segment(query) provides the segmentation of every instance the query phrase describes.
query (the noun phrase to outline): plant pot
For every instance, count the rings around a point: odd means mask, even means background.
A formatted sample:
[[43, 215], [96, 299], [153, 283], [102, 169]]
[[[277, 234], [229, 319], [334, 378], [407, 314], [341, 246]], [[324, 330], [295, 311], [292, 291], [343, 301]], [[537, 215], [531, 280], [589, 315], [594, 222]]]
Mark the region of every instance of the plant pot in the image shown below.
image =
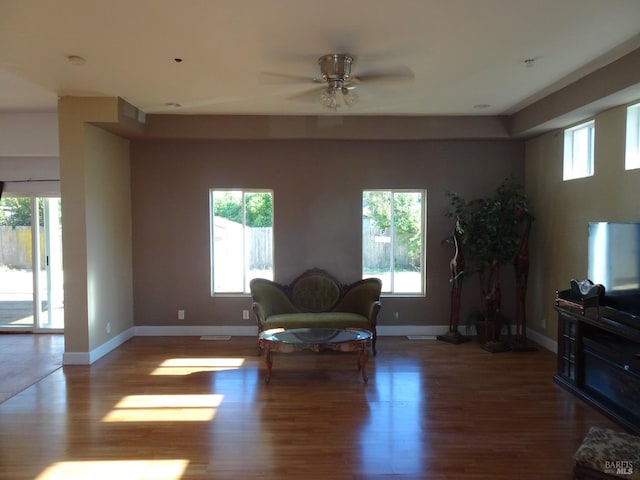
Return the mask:
[[491, 337], [492, 331], [493, 325], [492, 327], [492, 322], [485, 320], [478, 320], [475, 324], [477, 335], [477, 339], [478, 343], [483, 344], [487, 342]]

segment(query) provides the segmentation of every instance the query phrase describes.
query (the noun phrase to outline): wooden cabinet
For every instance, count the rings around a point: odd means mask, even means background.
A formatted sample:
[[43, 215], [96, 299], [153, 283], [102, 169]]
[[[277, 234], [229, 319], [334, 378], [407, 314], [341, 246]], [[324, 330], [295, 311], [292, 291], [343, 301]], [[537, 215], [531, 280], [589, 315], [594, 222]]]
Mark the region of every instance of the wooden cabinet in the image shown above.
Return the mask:
[[578, 341], [580, 338], [578, 335], [580, 324], [579, 320], [572, 315], [559, 310], [558, 321], [559, 326], [558, 337], [558, 352], [557, 356], [558, 364], [557, 374], [563, 382], [566, 382], [572, 385], [578, 385], [578, 372], [582, 370], [579, 361], [579, 353]]
[[588, 308], [575, 308], [565, 305], [556, 305], [558, 316], [558, 353], [557, 373], [554, 378], [557, 383], [597, 408], [625, 428], [640, 435], [640, 318], [608, 307]]

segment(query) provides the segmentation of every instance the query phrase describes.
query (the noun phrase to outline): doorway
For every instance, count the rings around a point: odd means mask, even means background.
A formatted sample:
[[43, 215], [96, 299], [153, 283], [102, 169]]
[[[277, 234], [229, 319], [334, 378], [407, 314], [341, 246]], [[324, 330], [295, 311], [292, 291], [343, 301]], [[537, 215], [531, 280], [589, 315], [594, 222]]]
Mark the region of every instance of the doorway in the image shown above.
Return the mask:
[[64, 327], [61, 202], [59, 197], [41, 197], [33, 196], [9, 196], [0, 200], [0, 331], [62, 332]]

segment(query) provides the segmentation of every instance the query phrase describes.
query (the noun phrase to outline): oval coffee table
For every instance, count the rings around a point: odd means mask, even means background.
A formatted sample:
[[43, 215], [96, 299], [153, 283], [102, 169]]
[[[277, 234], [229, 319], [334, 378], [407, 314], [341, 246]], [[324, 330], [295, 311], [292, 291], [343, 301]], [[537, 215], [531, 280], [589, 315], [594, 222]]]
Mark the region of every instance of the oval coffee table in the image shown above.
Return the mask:
[[345, 329], [327, 328], [303, 328], [289, 329], [277, 328], [261, 332], [259, 336], [259, 344], [265, 351], [265, 358], [267, 369], [266, 383], [270, 383], [274, 352], [290, 352], [308, 349], [316, 352], [325, 349], [348, 352], [353, 351], [358, 351], [357, 369], [361, 371], [364, 383], [368, 383], [368, 376], [366, 372], [366, 364], [368, 360], [368, 350], [371, 343], [372, 335], [370, 331], [349, 328]]

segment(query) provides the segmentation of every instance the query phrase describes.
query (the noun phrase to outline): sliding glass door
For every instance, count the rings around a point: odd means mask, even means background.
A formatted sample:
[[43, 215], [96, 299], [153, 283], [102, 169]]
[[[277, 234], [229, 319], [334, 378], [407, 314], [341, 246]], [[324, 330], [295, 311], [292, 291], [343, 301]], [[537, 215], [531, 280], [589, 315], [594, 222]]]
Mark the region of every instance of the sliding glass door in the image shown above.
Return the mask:
[[60, 198], [37, 198], [39, 217], [39, 233], [41, 237], [38, 243], [40, 250], [38, 257], [40, 262], [37, 294], [35, 304], [40, 306], [40, 311], [36, 318], [36, 327], [47, 329], [64, 329], [63, 282], [62, 246], [61, 203]]
[[31, 201], [30, 197], [11, 197], [0, 200], [0, 327], [23, 330], [32, 330], [35, 325], [34, 321], [33, 278], [33, 262], [32, 253], [33, 247]]
[[0, 199], [0, 330], [21, 331], [37, 331], [41, 329], [51, 329], [60, 330], [64, 328], [62, 252], [61, 243], [61, 218], [60, 199], [56, 197], [45, 197], [26, 196], [22, 197], [8, 197]]

